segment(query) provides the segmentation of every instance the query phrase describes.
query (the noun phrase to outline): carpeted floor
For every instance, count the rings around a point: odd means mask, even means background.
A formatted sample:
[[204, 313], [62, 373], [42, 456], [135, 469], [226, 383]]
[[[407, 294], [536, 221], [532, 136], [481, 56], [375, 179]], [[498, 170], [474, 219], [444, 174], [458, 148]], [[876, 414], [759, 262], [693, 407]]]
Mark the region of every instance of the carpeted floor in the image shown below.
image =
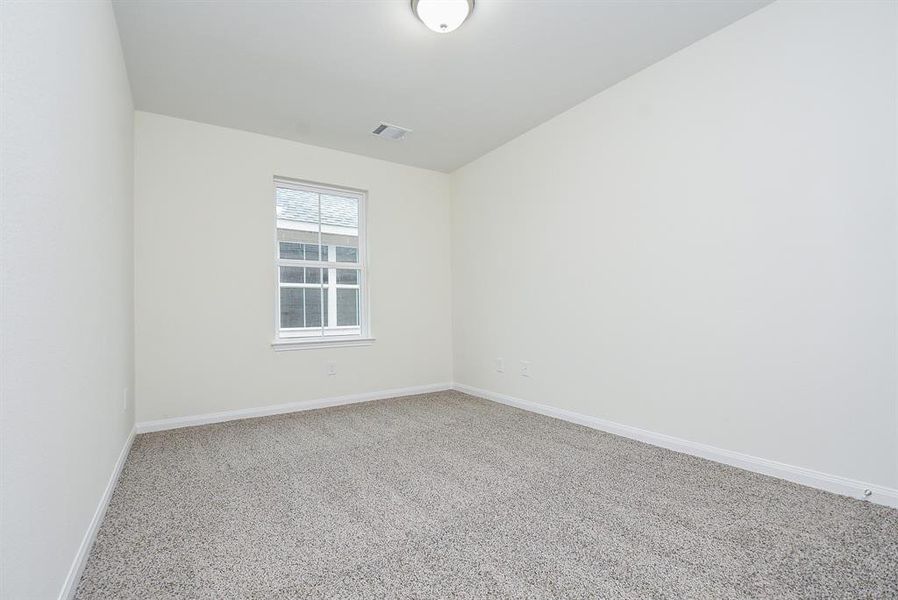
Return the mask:
[[78, 599], [509, 598], [767, 598], [898, 598], [898, 511], [788, 483], [451, 392], [439, 393], [137, 436], [76, 594]]

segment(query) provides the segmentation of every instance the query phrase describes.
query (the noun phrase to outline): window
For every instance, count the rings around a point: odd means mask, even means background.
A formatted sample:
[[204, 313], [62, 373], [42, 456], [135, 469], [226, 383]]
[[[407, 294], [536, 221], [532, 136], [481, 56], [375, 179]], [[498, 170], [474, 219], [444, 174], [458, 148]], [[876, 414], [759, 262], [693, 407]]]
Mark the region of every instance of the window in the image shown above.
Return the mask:
[[366, 281], [364, 219], [366, 197], [364, 193], [280, 179], [275, 179], [275, 187], [277, 258], [277, 334], [274, 345], [281, 348], [329, 345], [351, 345], [370, 342], [368, 335], [365, 285]]

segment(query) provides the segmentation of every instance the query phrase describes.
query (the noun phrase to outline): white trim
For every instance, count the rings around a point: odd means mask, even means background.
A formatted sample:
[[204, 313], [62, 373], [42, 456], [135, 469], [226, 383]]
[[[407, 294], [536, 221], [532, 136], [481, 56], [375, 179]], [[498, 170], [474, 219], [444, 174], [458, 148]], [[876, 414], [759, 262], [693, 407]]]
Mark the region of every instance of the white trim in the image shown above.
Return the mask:
[[272, 341], [271, 345], [274, 350], [279, 352], [284, 351], [305, 350], [312, 349], [363, 346], [373, 345], [375, 338], [371, 337], [353, 337], [349, 336], [345, 339], [340, 339], [336, 336], [332, 335], [328, 336], [306, 337], [298, 336], [290, 338], [285, 337]]
[[367, 193], [366, 190], [344, 186], [339, 186], [328, 183], [313, 182], [311, 181], [279, 176], [274, 177], [275, 182], [278, 186], [296, 190], [342, 197], [354, 199]]
[[113, 493], [135, 437], [136, 429], [132, 428], [118, 457], [109, 480], [99, 502], [60, 592], [58, 596], [58, 600], [69, 600], [73, 597], [83, 572], [100, 526], [103, 520]]
[[[723, 449], [590, 416], [454, 382], [452, 389], [485, 399], [625, 437], [672, 450], [823, 490], [891, 507], [898, 508], [898, 490], [812, 470], [729, 450]], [[872, 492], [870, 496], [865, 496], [865, 490]]]
[[145, 433], [187, 427], [265, 416], [296, 412], [384, 399], [442, 391], [451, 389], [451, 383], [432, 384], [333, 397], [252, 408], [227, 411], [141, 422], [136, 424], [136, 433]]
[[[291, 267], [302, 267], [311, 268], [355, 270], [360, 271], [365, 269], [360, 263], [341, 262], [333, 261], [321, 261], [297, 259], [288, 259], [278, 258], [278, 266]], [[321, 246], [325, 246], [329, 248], [335, 248], [339, 245], [331, 244], [320, 244]], [[287, 285], [289, 282], [279, 282], [280, 285]], [[320, 283], [310, 283], [306, 285], [320, 285]], [[284, 243], [280, 239], [277, 243]], [[352, 284], [340, 284], [343, 285], [354, 285]], [[319, 245], [319, 244], [310, 244], [308, 245]]]

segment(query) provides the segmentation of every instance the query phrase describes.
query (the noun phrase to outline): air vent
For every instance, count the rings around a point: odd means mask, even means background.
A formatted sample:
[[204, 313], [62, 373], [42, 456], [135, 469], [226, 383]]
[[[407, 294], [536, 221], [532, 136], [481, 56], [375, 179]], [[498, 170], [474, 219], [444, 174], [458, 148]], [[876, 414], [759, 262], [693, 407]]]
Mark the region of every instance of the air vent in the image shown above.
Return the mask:
[[385, 123], [382, 123], [372, 131], [373, 134], [383, 138], [395, 141], [402, 140], [411, 130]]

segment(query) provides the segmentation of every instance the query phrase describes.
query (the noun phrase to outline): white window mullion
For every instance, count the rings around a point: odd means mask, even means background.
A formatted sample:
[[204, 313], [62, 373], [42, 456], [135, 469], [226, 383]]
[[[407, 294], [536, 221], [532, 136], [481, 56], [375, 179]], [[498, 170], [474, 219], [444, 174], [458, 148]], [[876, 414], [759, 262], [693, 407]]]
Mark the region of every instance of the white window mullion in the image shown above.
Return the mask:
[[[325, 329], [327, 325], [324, 318], [325, 307], [323, 275], [323, 270], [319, 269], [319, 313], [321, 329], [319, 334], [323, 337], [325, 334]], [[318, 232], [317, 243], [318, 245], [317, 252], [319, 259], [322, 259], [321, 252], [322, 233], [321, 216], [321, 193], [317, 193], [318, 211]]]
[[[336, 268], [331, 266], [328, 270], [328, 327], [336, 327], [337, 319]], [[336, 259], [336, 245], [328, 245], [328, 262], [333, 263]]]

